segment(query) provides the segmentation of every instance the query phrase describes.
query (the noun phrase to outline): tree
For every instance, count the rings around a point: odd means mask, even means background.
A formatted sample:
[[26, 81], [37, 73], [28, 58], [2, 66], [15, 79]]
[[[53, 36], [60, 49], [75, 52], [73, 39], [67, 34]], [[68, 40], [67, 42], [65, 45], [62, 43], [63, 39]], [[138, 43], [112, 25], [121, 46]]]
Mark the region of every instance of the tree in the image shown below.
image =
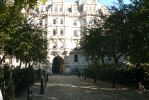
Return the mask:
[[93, 75], [95, 80], [93, 81], [96, 82], [96, 77], [98, 65], [102, 63], [104, 66], [105, 62], [104, 60], [105, 58], [108, 53], [108, 51], [106, 47], [105, 40], [106, 38], [104, 34], [104, 27], [103, 27], [105, 19], [106, 19], [106, 16], [101, 13], [102, 14], [96, 17], [98, 18], [94, 19], [94, 25], [86, 26], [88, 27], [84, 28], [82, 36], [80, 43], [80, 49], [89, 60], [90, 61], [94, 64], [95, 69]]
[[130, 46], [129, 44], [130, 49], [128, 55], [130, 57], [130, 61], [134, 64], [139, 63], [145, 63], [149, 62], [148, 60], [149, 58], [149, 30], [148, 32], [149, 24], [149, 13], [148, 15], [149, 8], [148, 10], [149, 5], [149, 1], [147, 0], [131, 0], [133, 1], [131, 5], [129, 5], [129, 11], [128, 15], [129, 13], [128, 19], [129, 17], [129, 25], [132, 27], [129, 29], [129, 33], [131, 37], [130, 38]]
[[126, 56], [126, 55], [128, 52], [129, 46], [128, 46], [130, 42], [129, 40], [130, 34], [129, 35], [129, 30], [131, 27], [129, 25], [128, 20], [128, 16], [127, 16], [129, 9], [128, 9], [126, 4], [123, 4], [122, 0], [119, 0], [119, 2], [117, 6], [116, 7], [112, 7], [111, 12], [111, 13], [108, 18], [105, 22], [105, 33], [107, 37], [107, 41], [106, 44], [107, 42], [107, 47], [109, 47], [110, 55], [113, 58], [116, 65], [117, 66], [119, 62], [119, 60], [122, 56]]
[[[47, 53], [47, 39], [45, 38], [45, 34], [46, 34], [38, 25], [32, 24], [30, 19], [26, 17], [26, 15], [22, 13], [22, 9], [25, 9], [27, 12], [31, 10], [32, 10], [36, 9], [34, 8], [37, 3], [36, 0], [1, 0], [0, 3], [0, 55], [4, 55], [3, 56], [0, 60], [0, 64], [2, 64], [2, 62], [5, 58], [6, 55], [13, 56], [14, 56], [22, 61], [26, 63], [26, 65], [32, 61], [44, 61], [42, 60], [46, 59]], [[9, 71], [9, 67], [8, 70], [1, 72], [0, 73], [1, 74], [0, 77], [2, 76], [2, 80], [0, 79], [2, 81], [1, 87], [5, 87], [2, 90], [3, 95], [5, 100], [9, 100], [12, 99], [10, 95], [11, 90], [12, 86], [11, 82], [12, 76], [10, 72], [12, 72], [13, 71]], [[4, 69], [8, 68], [5, 65]], [[32, 79], [34, 77], [32, 77], [28, 79]], [[23, 78], [24, 76], [26, 74], [23, 74]]]
[[[0, 60], [1, 64], [6, 55], [10, 55], [14, 56], [22, 61], [27, 62], [33, 61], [37, 61], [37, 59], [41, 61], [46, 58], [47, 52], [47, 41], [45, 37], [46, 34], [41, 27], [38, 26], [40, 25], [36, 25], [32, 23], [34, 18], [38, 16], [32, 16], [32, 18], [28, 18], [24, 15], [29, 15], [31, 14], [27, 12], [30, 11], [35, 10], [35, 8], [34, 8], [37, 3], [36, 0], [25, 0], [17, 1], [19, 0], [14, 0], [14, 2], [11, 2], [11, 0], [9, 0], [9, 2], [4, 1], [2, 2], [2, 6], [0, 6], [0, 18], [1, 16], [0, 23], [0, 40], [1, 44], [0, 45], [0, 49], [3, 55], [2, 59]], [[26, 13], [27, 14], [23, 14], [22, 12], [22, 9], [25, 9]]]
[[10, 45], [14, 47], [13, 52], [14, 54], [13, 55], [17, 58], [26, 63], [26, 65], [32, 61], [40, 61], [40, 62], [46, 59], [47, 57], [47, 40], [44, 35], [45, 35], [45, 32], [40, 29], [40, 27], [36, 28], [33, 28], [32, 24], [24, 23], [20, 26], [20, 27], [15, 33], [11, 34], [12, 39], [8, 42], [12, 44]]

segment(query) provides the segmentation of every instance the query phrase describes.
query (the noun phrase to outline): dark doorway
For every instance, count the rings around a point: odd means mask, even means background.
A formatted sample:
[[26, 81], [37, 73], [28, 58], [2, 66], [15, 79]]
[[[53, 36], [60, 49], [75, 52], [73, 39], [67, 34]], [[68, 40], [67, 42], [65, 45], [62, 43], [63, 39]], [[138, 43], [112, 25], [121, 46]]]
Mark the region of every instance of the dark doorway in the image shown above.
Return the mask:
[[52, 70], [53, 74], [62, 74], [63, 73], [64, 65], [64, 59], [62, 57], [58, 56], [57, 56], [53, 59]]

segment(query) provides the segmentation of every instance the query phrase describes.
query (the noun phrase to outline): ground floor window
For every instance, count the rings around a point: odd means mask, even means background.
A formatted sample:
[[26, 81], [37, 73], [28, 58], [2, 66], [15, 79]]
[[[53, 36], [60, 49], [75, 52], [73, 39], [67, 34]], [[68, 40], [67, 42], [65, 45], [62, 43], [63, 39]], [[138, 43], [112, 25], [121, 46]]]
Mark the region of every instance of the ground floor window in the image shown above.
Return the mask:
[[74, 62], [78, 62], [78, 55], [76, 55], [78, 54], [74, 55]]

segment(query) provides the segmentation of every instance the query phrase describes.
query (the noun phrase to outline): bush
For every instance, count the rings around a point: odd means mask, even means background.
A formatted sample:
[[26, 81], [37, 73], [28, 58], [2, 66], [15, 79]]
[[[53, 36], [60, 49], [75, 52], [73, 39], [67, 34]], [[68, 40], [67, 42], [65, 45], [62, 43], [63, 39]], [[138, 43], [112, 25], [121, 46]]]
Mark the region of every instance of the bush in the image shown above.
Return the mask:
[[[89, 65], [85, 70], [85, 72], [86, 76], [90, 78], [94, 78], [93, 76], [96, 71], [97, 73], [97, 79], [99, 80], [111, 82], [112, 82], [114, 77], [115, 80], [114, 80], [116, 83], [128, 85], [132, 85], [136, 84], [135, 76], [134, 67], [134, 66], [121, 65], [116, 69], [115, 70], [114, 65], [108, 65], [102, 66], [104, 65], [99, 65], [98, 68], [94, 68], [96, 67], [92, 65]], [[145, 83], [146, 87], [149, 87], [148, 85], [149, 81], [149, 69], [147, 70], [145, 71], [147, 71], [146, 76]]]
[[13, 91], [14, 91], [14, 95], [17, 96], [24, 92], [27, 89], [34, 83], [35, 77], [34, 73], [35, 73], [33, 69], [31, 68], [19, 69], [15, 68], [17, 69], [11, 69], [9, 65], [2, 67], [0, 67], [0, 88], [2, 91], [3, 96], [4, 100], [9, 100], [11, 99], [13, 95]]
[[21, 94], [19, 93], [25, 92], [23, 91], [27, 89], [34, 83], [35, 79], [34, 70], [31, 68], [27, 68], [23, 69], [17, 69], [13, 70], [14, 72], [13, 71], [14, 75], [13, 77], [14, 77], [15, 92], [16, 97], [17, 96]]

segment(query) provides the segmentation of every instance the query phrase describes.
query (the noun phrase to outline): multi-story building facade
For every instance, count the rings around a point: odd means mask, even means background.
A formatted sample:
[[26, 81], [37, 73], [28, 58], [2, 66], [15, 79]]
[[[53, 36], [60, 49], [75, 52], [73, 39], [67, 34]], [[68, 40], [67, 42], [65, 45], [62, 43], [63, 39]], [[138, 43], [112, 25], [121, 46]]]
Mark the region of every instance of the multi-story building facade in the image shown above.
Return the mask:
[[47, 31], [48, 47], [48, 57], [51, 63], [53, 63], [53, 59], [58, 56], [62, 57], [64, 60], [65, 64], [64, 71], [69, 72], [67, 71], [71, 71], [75, 69], [81, 69], [85, 67], [88, 63], [87, 59], [81, 54], [78, 52], [80, 37], [81, 39], [81, 34], [83, 27], [88, 26], [86, 25], [92, 24], [94, 23], [94, 19], [99, 12], [99, 10], [105, 13], [108, 13], [107, 8], [106, 6], [101, 7], [97, 0], [77, 0], [73, 2], [68, 2], [69, 0], [48, 0], [44, 5], [40, 5], [39, 10], [42, 14], [43, 18], [41, 21], [41, 22], [43, 26], [46, 30]]

